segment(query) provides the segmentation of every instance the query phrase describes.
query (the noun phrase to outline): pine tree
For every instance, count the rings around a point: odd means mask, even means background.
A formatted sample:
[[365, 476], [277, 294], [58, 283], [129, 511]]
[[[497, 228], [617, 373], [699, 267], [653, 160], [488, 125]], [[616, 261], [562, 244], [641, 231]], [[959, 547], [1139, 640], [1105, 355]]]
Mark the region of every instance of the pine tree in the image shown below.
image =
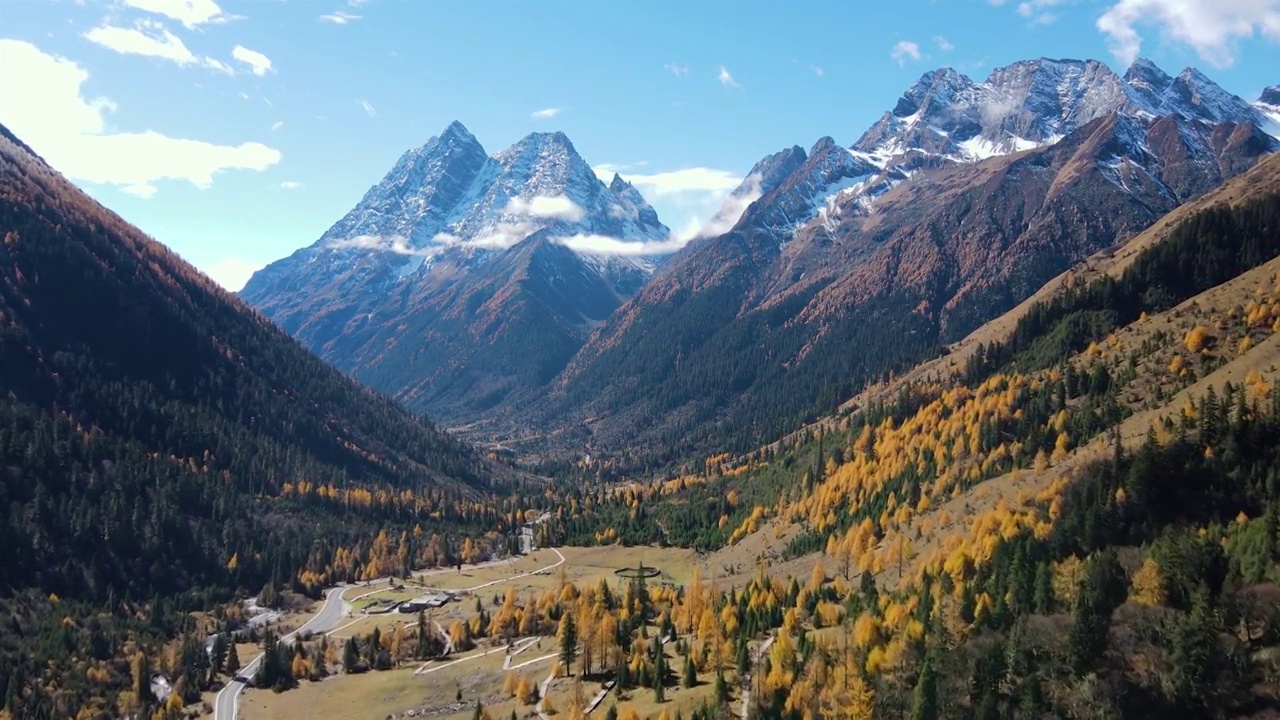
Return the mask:
[[937, 720], [939, 715], [937, 692], [937, 680], [931, 657], [925, 656], [913, 694], [911, 720]]
[[696, 669], [690, 657], [686, 654], [683, 675], [683, 686], [686, 688], [694, 688], [697, 684], [697, 680]]
[[351, 674], [358, 672], [359, 658], [359, 651], [355, 637], [353, 636], [347, 639], [343, 649], [342, 662], [344, 673]]
[[312, 655], [312, 661], [310, 671], [310, 675], [312, 679], [320, 679], [328, 675], [325, 657], [327, 653], [328, 646], [326, 637], [322, 636], [318, 647]]
[[232, 678], [235, 678], [241, 667], [240, 659], [239, 658], [236, 643], [232, 642], [229, 645], [224, 665], [226, 674]]
[[219, 633], [215, 635], [209, 656], [214, 674], [221, 671], [225, 668], [228, 650], [228, 641], [225, 633]]
[[572, 674], [571, 667], [577, 656], [577, 631], [572, 614], [567, 612], [561, 617], [557, 634], [560, 646], [559, 657], [563, 669], [566, 674]]

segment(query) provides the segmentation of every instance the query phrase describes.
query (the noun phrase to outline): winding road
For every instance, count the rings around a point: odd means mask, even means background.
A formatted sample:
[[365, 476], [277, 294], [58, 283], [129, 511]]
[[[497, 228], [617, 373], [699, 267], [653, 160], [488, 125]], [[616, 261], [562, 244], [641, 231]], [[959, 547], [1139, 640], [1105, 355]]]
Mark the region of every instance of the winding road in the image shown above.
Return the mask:
[[[296, 630], [281, 637], [281, 641], [290, 642], [300, 634], [322, 632], [336, 625], [344, 616], [344, 602], [342, 596], [347, 587], [334, 587], [326, 593], [324, 604], [314, 616]], [[243, 667], [237, 677], [229, 681], [217, 695], [214, 702], [214, 720], [235, 720], [237, 712], [239, 695], [247, 687], [248, 681], [254, 675], [263, 656], [261, 652]]]
[[[296, 630], [279, 638], [284, 642], [290, 642], [300, 634], [328, 632], [334, 629], [349, 613], [350, 603], [343, 600], [343, 593], [352, 586], [347, 585], [331, 588], [326, 593], [324, 603], [319, 611], [310, 619]], [[213, 720], [236, 720], [238, 711], [238, 699], [257, 669], [262, 657], [261, 651], [248, 664], [243, 667], [237, 677], [229, 681], [215, 697]], [[467, 593], [555, 569], [567, 561], [559, 549], [551, 548], [558, 558], [557, 562], [536, 570], [481, 584], [471, 588], [450, 591], [457, 593]], [[505, 564], [511, 561], [505, 559], [486, 562], [464, 567], [464, 569], [477, 569]], [[449, 567], [419, 573], [418, 578], [449, 572]], [[491, 650], [454, 661], [459, 662], [487, 655]], [[390, 577], [369, 582], [371, 586], [390, 582]], [[383, 592], [384, 588], [365, 593], [352, 600]], [[447, 633], [437, 624], [437, 628], [451, 645]], [[417, 672], [430, 672], [425, 663]]]

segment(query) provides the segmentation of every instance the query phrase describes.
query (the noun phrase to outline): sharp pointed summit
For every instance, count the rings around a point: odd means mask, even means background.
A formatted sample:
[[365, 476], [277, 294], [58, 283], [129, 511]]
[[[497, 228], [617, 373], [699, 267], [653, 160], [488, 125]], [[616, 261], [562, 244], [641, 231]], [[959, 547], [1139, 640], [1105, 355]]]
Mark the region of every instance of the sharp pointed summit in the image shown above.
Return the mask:
[[[633, 252], [602, 256], [597, 248], [667, 240], [670, 232], [638, 191], [620, 178], [606, 187], [563, 132], [532, 133], [492, 157], [460, 122], [455, 121], [420, 147], [407, 151], [361, 201], [312, 245], [255, 273], [240, 295], [327, 360], [416, 407], [451, 415], [459, 409], [474, 410], [474, 402], [493, 402], [496, 385], [465, 383], [462, 378], [484, 372], [507, 378], [500, 386], [508, 393], [567, 359], [595, 322], [637, 291], [652, 271], [654, 259]], [[516, 356], [525, 332], [541, 333], [547, 341], [524, 355], [540, 359], [536, 373], [513, 367], [503, 358]], [[394, 329], [406, 326], [436, 340], [425, 348]], [[572, 251], [565, 243], [580, 237], [607, 239]], [[553, 247], [530, 253], [521, 247], [529, 243]], [[414, 384], [432, 376], [438, 385], [428, 389]], [[471, 358], [467, 368], [458, 364], [458, 357]]]

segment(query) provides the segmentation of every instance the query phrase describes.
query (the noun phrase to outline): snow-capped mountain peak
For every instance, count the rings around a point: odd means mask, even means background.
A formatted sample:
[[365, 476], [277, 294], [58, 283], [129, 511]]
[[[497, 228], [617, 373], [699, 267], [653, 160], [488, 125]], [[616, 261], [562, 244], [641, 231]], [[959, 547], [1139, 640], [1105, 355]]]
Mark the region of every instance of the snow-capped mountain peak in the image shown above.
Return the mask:
[[[1018, 62], [996, 69], [980, 84], [949, 66], [925, 72], [878, 121], [857, 140], [849, 151], [832, 152], [838, 146], [829, 138], [820, 139], [807, 156], [796, 147], [789, 173], [761, 184], [765, 198], [742, 218], [777, 231], [784, 243], [789, 230], [811, 222], [828, 222], [841, 213], [871, 213], [878, 197], [920, 170], [943, 165], [970, 163], [1050, 145], [1100, 118], [1119, 115], [1128, 134], [1136, 138], [1146, 134], [1137, 130], [1170, 115], [1185, 123], [1245, 122], [1255, 124], [1274, 135], [1280, 135], [1280, 87], [1253, 105], [1226, 91], [1193, 67], [1172, 76], [1147, 59], [1137, 59], [1121, 77], [1100, 61], [1040, 58]], [[777, 168], [776, 154], [760, 162]]]
[[481, 266], [497, 253], [539, 233], [553, 241], [578, 236], [602, 237], [621, 243], [665, 240], [670, 233], [637, 190], [624, 181], [611, 188], [600, 181], [563, 132], [534, 133], [490, 157], [472, 133], [456, 120], [421, 146], [405, 152], [386, 175], [366, 193], [360, 202], [309, 248], [265, 268], [246, 284], [245, 297], [259, 297], [291, 273], [308, 272], [338, 278], [353, 272], [381, 274], [376, 268], [391, 268], [387, 281], [397, 282], [422, 275], [447, 258], [451, 274]]

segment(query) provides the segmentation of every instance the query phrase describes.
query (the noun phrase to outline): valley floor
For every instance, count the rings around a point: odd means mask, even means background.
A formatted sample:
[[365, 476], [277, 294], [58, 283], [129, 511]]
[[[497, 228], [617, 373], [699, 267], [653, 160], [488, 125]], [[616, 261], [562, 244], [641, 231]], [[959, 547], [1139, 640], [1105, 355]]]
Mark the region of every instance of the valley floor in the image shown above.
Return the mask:
[[[313, 720], [318, 714], [337, 720], [396, 717], [471, 718], [478, 700], [493, 718], [538, 717], [534, 705], [522, 705], [502, 690], [507, 673], [516, 673], [541, 684], [551, 671], [557, 645], [553, 636], [516, 639], [509, 648], [497, 639], [483, 639], [475, 649], [436, 660], [406, 662], [394, 670], [332, 676], [317, 682], [302, 681], [297, 689], [281, 693], [252, 688], [241, 695], [238, 717], [242, 720]], [[349, 615], [327, 633], [331, 643], [340, 644], [350, 636], [364, 637], [376, 629], [385, 636], [401, 625], [410, 631], [416, 623], [416, 615], [394, 612], [380, 614], [364, 612], [381, 600], [406, 600], [431, 591], [450, 591], [459, 599], [427, 614], [431, 622], [443, 631], [456, 620], [465, 622], [479, 603], [493, 611], [494, 601], [513, 589], [521, 598], [557, 588], [563, 581], [585, 588], [605, 579], [615, 590], [627, 582], [614, 571], [643, 564], [662, 571], [650, 583], [687, 585], [696, 569], [704, 578], [733, 567], [748, 575], [755, 570], [741, 546], [710, 555], [678, 548], [610, 547], [541, 548], [526, 556], [476, 566], [419, 573], [401, 587], [352, 585], [343, 592]], [[712, 695], [712, 685], [705, 681], [690, 689], [672, 689], [661, 707], [655, 705], [648, 691], [632, 689], [621, 698], [609, 694], [598, 704], [601, 709], [617, 702], [620, 713], [632, 708], [642, 717], [678, 708], [686, 715]], [[558, 678], [548, 685], [549, 715], [565, 714], [578, 690], [584, 697], [584, 705], [597, 697], [602, 689], [600, 680], [584, 681], [579, 691], [573, 678]], [[295, 628], [309, 615], [291, 615], [279, 629]], [[257, 646], [240, 646], [241, 657], [255, 657]], [[720, 581], [740, 584], [744, 579], [735, 573]]]

